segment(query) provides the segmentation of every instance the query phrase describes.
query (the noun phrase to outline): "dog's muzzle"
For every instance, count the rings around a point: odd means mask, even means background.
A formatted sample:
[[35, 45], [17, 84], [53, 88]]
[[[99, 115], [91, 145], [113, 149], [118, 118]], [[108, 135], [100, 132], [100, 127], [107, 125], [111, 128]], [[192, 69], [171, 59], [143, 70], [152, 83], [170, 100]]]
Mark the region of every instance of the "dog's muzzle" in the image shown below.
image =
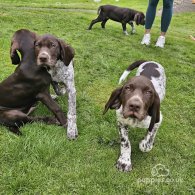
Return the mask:
[[124, 108], [123, 113], [124, 118], [129, 118], [127, 117], [133, 118], [137, 118], [138, 120], [142, 120], [143, 118], [142, 114], [143, 104], [142, 99], [137, 96], [132, 97], [130, 100], [129, 100]]
[[48, 65], [50, 61], [50, 57], [48, 53], [46, 52], [41, 52], [38, 56], [37, 60], [37, 64], [40, 65], [47, 66]]

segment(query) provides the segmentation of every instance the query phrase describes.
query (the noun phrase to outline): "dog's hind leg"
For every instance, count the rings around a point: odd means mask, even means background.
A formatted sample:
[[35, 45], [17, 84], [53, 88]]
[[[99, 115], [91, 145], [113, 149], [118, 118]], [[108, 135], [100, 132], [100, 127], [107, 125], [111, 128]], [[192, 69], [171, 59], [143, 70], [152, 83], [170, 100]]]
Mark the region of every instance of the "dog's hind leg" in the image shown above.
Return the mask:
[[10, 126], [8, 127], [9, 131], [10, 131], [15, 134], [19, 136], [23, 134], [21, 133], [18, 126]]
[[128, 33], [126, 29], [126, 23], [124, 21], [122, 24], [123, 31], [125, 35], [128, 35]]
[[28, 116], [26, 114], [19, 110], [9, 110], [5, 111], [2, 111], [0, 114], [0, 122], [1, 124], [7, 126], [10, 131], [18, 135], [19, 135], [23, 134], [19, 131], [20, 126], [21, 126], [26, 123], [28, 122]]
[[93, 25], [104, 20], [101, 18], [103, 17], [99, 16], [95, 19], [93, 20], [92, 21], [89, 27], [88, 26], [88, 30], [91, 30]]
[[154, 143], [156, 134], [161, 124], [162, 120], [162, 115], [160, 112], [160, 120], [157, 124], [156, 122], [151, 132], [149, 130], [147, 133], [145, 137], [139, 144], [139, 149], [143, 152], [150, 152], [148, 151], [152, 150]]
[[101, 25], [104, 30], [105, 26], [105, 25], [108, 20], [109, 19], [107, 19], [103, 20], [103, 22], [101, 24]]

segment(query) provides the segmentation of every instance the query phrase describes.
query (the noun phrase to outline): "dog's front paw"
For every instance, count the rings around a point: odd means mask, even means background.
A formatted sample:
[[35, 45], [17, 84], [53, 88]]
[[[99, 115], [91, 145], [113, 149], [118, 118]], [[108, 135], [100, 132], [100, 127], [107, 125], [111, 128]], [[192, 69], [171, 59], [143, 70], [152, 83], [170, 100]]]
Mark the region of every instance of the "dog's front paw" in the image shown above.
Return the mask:
[[153, 143], [149, 142], [150, 141], [143, 139], [145, 140], [142, 140], [139, 144], [139, 149], [143, 152], [150, 152], [148, 151], [152, 150], [153, 146]]
[[127, 31], [123, 31], [125, 35], [129, 35]]
[[132, 165], [131, 164], [130, 157], [126, 157], [120, 156], [117, 162], [116, 167], [117, 167], [119, 171], [126, 172], [128, 172], [132, 170]]
[[62, 95], [60, 96], [65, 95], [66, 91], [66, 89], [67, 88], [63, 87], [62, 88], [61, 87], [59, 91], [59, 95]]
[[131, 32], [131, 34], [135, 34], [136, 32], [136, 30], [134, 28]]
[[52, 99], [55, 100], [58, 98], [58, 95], [54, 94], [51, 94]]
[[78, 136], [78, 132], [77, 127], [72, 128], [74, 127], [72, 127], [71, 129], [68, 125], [67, 134], [68, 139], [72, 140], [77, 138]]

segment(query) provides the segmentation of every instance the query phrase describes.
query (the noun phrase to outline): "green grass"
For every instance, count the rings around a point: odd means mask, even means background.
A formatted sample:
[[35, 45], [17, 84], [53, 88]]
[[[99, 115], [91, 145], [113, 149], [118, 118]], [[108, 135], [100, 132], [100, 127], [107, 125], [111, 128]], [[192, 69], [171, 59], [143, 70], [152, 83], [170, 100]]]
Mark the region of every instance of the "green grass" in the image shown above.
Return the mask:
[[[21, 28], [27, 28], [40, 34], [49, 33], [64, 39], [74, 47], [76, 52], [75, 61], [75, 76], [77, 92], [77, 109], [79, 136], [76, 141], [67, 141], [66, 132], [63, 128], [39, 123], [28, 124], [21, 128], [24, 136], [18, 137], [9, 132], [1, 125], [0, 130], [0, 194], [126, 194], [190, 194], [194, 193], [193, 170], [193, 161], [194, 129], [195, 125], [194, 114], [195, 107], [194, 97], [195, 81], [194, 77], [195, 43], [190, 40], [188, 36], [194, 33], [193, 19], [195, 14], [191, 13], [180, 14], [174, 16], [169, 30], [165, 49], [154, 48], [154, 44], [159, 32], [160, 17], [156, 18], [152, 34], [152, 45], [148, 47], [141, 46], [140, 42], [145, 28], [137, 26], [137, 35], [123, 36], [121, 26], [122, 25], [109, 21], [105, 30], [101, 29], [98, 23], [91, 32], [86, 30], [91, 20], [96, 17], [96, 13], [58, 10], [32, 10], [13, 7], [21, 4], [32, 5], [27, 1], [4, 1], [0, 3], [1, 8], [0, 15], [0, 67], [1, 71], [0, 80], [4, 79], [14, 71], [15, 67], [11, 64], [9, 56], [10, 39], [14, 32]], [[128, 65], [138, 59], [142, 59], [158, 61], [165, 67], [167, 78], [167, 86], [166, 97], [161, 107], [164, 114], [164, 119], [157, 136], [155, 146], [151, 152], [146, 154], [139, 151], [138, 144], [145, 134], [145, 129], [131, 129], [129, 135], [132, 147], [132, 155], [133, 171], [129, 173], [118, 172], [114, 165], [119, 153], [119, 140], [116, 125], [115, 111], [111, 111], [102, 117], [104, 106], [112, 90], [116, 88], [119, 77]], [[152, 183], [138, 183], [139, 179], [153, 178], [151, 174], [151, 168], [160, 163], [164, 165], [171, 171], [167, 179], [173, 179], [173, 182]], [[78, 0], [74, 1], [65, 1], [70, 9], [74, 3], [75, 8], [82, 8], [89, 3], [88, 8], [93, 9], [99, 6], [91, 1]], [[123, 6], [130, 5], [144, 11], [147, 5], [135, 0], [126, 1], [116, 3]], [[35, 115], [47, 115], [51, 113], [40, 103]], [[35, 1], [39, 7], [49, 7], [55, 2], [51, 0], [43, 1]], [[61, 96], [59, 103], [65, 112], [67, 110], [67, 99]], [[115, 3], [110, 0], [101, 3]], [[183, 182], [176, 182], [179, 178]]]
[[36, 0], [32, 2], [31, 0], [3, 0], [3, 2], [0, 2], [0, 5], [5, 6], [9, 6], [26, 7], [24, 6], [33, 7], [41, 7], [67, 9], [67, 8], [86, 9], [95, 9], [99, 6], [103, 4], [113, 4], [121, 6], [127, 6], [132, 7], [132, 6], [139, 8], [143, 8], [144, 12], [147, 4], [147, 2], [136, 1], [136, 6], [135, 5], [135, 0], [133, 1], [124, 0], [120, 1], [110, 0], [104, 0], [98, 3], [93, 0], [60, 0], [62, 1], [54, 0]]

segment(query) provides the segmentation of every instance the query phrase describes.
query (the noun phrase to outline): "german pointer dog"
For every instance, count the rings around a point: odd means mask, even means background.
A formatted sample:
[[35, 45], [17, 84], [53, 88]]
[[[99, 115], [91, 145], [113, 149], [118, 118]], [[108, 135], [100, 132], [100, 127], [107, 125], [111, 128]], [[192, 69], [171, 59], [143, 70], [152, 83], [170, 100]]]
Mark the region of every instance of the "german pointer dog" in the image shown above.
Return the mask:
[[136, 32], [135, 29], [133, 22], [135, 21], [136, 25], [145, 25], [145, 17], [144, 13], [131, 9], [127, 8], [123, 8], [111, 5], [103, 5], [98, 8], [98, 17], [92, 21], [88, 29], [89, 30], [91, 30], [93, 25], [96, 23], [101, 22], [101, 24], [102, 28], [106, 28], [105, 27], [106, 22], [110, 19], [114, 21], [119, 22], [122, 24], [123, 31], [125, 35], [128, 35], [128, 33], [126, 29], [126, 24], [132, 25], [131, 26], [132, 29], [131, 32], [133, 34]]
[[131, 162], [131, 147], [130, 142], [128, 138], [128, 125], [134, 127], [144, 128], [148, 128], [148, 131], [146, 135], [143, 140], [139, 143], [139, 147], [142, 152], [149, 152], [153, 147], [155, 137], [159, 127], [162, 121], [162, 115], [160, 111], [160, 104], [163, 99], [165, 95], [166, 76], [165, 75], [164, 69], [159, 63], [151, 61], [137, 61], [130, 65], [120, 78], [119, 83], [121, 83], [128, 75], [130, 71], [138, 67], [137, 73], [135, 77], [129, 79], [123, 86], [118, 88], [113, 91], [107, 103], [106, 102], [104, 113], [105, 113], [110, 109], [116, 109], [116, 113], [121, 141], [121, 149], [120, 156], [118, 160], [116, 165], [119, 170], [124, 172], [131, 171], [132, 167]]
[[[10, 52], [10, 56], [13, 64], [18, 65], [14, 73], [12, 74], [6, 79], [0, 83], [0, 124], [7, 126], [11, 131], [17, 134], [21, 134], [19, 128], [24, 124], [30, 122], [38, 121], [42, 121], [51, 124], [59, 124], [65, 128], [67, 125], [67, 120], [64, 114], [61, 109], [58, 105], [52, 98], [49, 92], [49, 88], [51, 83], [51, 76], [44, 67], [37, 65], [37, 60], [35, 55], [35, 51], [34, 44], [37, 38], [36, 34], [25, 29], [20, 29], [22, 30], [16, 31], [12, 39]], [[53, 112], [57, 120], [53, 117], [33, 117], [29, 116], [29, 115], [37, 101], [40, 101], [47, 106], [48, 109]], [[68, 54], [65, 53], [63, 44], [59, 46], [61, 46], [56, 56], [59, 59], [64, 59]], [[17, 52], [18, 50], [21, 54], [21, 60]], [[44, 59], [38, 59], [41, 61]]]
[[[44, 68], [45, 66], [52, 78], [53, 84], [54, 89], [57, 95], [63, 95], [67, 90], [68, 96], [68, 116], [67, 114], [68, 121], [67, 134], [68, 138], [73, 139], [75, 139], [78, 135], [77, 127], [76, 122], [76, 92], [74, 80], [74, 72], [73, 63], [74, 51], [72, 47], [67, 44], [63, 41], [51, 35], [45, 35], [38, 38], [35, 43], [35, 53], [37, 61], [37, 65]], [[59, 83], [63, 83], [62, 84], [64, 88], [59, 88]], [[59, 59], [60, 52], [62, 49], [63, 53]]]

